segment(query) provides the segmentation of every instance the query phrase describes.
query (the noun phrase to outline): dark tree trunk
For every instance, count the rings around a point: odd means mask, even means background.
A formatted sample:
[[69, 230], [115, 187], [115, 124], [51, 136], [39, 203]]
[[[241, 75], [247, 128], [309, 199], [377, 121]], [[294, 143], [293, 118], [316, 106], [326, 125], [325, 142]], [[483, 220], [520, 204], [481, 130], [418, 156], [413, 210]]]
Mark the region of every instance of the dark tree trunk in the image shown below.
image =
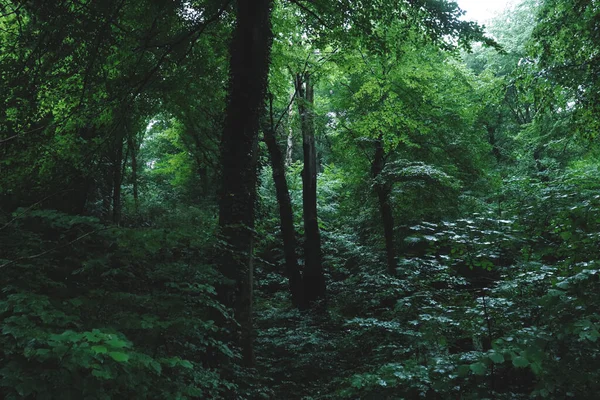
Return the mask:
[[90, 178], [86, 176], [81, 171], [73, 170], [73, 176], [69, 178], [71, 182], [68, 189], [56, 196], [52, 196], [47, 203], [45, 202], [42, 203], [44, 207], [53, 208], [62, 212], [78, 215], [85, 214], [87, 202], [90, 190], [92, 186]]
[[298, 73], [296, 79], [296, 91], [298, 95], [298, 107], [300, 116], [303, 139], [304, 168], [302, 173], [303, 183], [303, 207], [305, 236], [304, 253], [305, 265], [303, 277], [305, 301], [310, 304], [316, 300], [325, 298], [326, 292], [326, 286], [321, 257], [321, 247], [317, 213], [317, 158], [315, 142], [314, 113], [313, 109], [314, 99], [313, 86], [307, 73], [304, 78]]
[[237, 0], [237, 21], [231, 45], [229, 94], [221, 145], [221, 179], [222, 183], [219, 204], [219, 222], [220, 232], [228, 247], [222, 254], [220, 261], [220, 268], [225, 277], [233, 283], [219, 288], [219, 298], [225, 305], [234, 309], [236, 319], [241, 327], [236, 339], [242, 349], [244, 365], [251, 366], [254, 361], [252, 342], [252, 252], [256, 179], [256, 147], [260, 115], [264, 108], [264, 98], [270, 62], [269, 57], [271, 42], [270, 15], [272, 0]]
[[[102, 207], [101, 216], [104, 221], [110, 221], [111, 219], [111, 205], [112, 195], [111, 193], [107, 193], [106, 188], [106, 184], [103, 184], [103, 186], [100, 190], [100, 191], [102, 195]], [[110, 184], [109, 188], [112, 188], [112, 180], [108, 184]]]
[[502, 156], [499, 148], [496, 143], [495, 127], [494, 127], [490, 125], [486, 125], [486, 127], [488, 134], [488, 141], [492, 147], [492, 152], [495, 158], [498, 163], [502, 161]]
[[286, 268], [293, 305], [301, 309], [306, 308], [303, 299], [302, 277], [300, 271], [296, 250], [296, 239], [293, 218], [293, 210], [286, 178], [285, 173], [285, 165], [282, 151], [277, 143], [274, 131], [275, 127], [273, 122], [272, 99], [270, 99], [270, 114], [271, 116], [270, 127], [264, 130], [264, 137], [271, 160], [273, 181], [274, 180], [280, 216], [280, 226], [282, 235]]
[[535, 162], [535, 165], [537, 170], [540, 175], [540, 180], [543, 181], [549, 181], [549, 177], [544, 173], [547, 171], [547, 167], [543, 164], [542, 159], [542, 153], [543, 149], [542, 146], [537, 146], [533, 153], [533, 158]]
[[392, 275], [395, 275], [397, 265], [394, 235], [394, 222], [392, 208], [390, 204], [390, 200], [391, 186], [387, 183], [382, 181], [380, 176], [385, 166], [385, 151], [383, 147], [383, 141], [381, 136], [375, 141], [375, 155], [371, 167], [371, 171], [374, 182], [375, 191], [377, 195], [384, 232], [386, 252], [387, 271]]

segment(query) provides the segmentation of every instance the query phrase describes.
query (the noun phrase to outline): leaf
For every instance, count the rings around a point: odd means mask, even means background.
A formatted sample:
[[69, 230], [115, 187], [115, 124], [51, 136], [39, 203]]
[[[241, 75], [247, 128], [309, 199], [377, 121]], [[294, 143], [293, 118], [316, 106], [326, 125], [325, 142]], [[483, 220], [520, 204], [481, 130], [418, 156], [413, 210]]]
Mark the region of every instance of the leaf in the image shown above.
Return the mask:
[[351, 386], [358, 389], [362, 388], [363, 384], [363, 381], [360, 375], [356, 375], [351, 378]]
[[487, 369], [487, 366], [482, 362], [476, 362], [478, 363], [471, 364], [469, 368], [470, 368], [471, 371], [477, 375], [484, 375]]
[[156, 373], [160, 375], [162, 371], [162, 367], [161, 367], [160, 363], [156, 362], [157, 361], [152, 361], [150, 364], [150, 368], [156, 372]]
[[503, 363], [505, 361], [504, 357], [502, 353], [494, 352], [493, 352], [489, 354], [490, 361], [491, 360], [497, 364]]
[[78, 307], [80, 307], [83, 303], [83, 301], [79, 299], [75, 298], [76, 299], [71, 299], [70, 302], [73, 306]]
[[470, 371], [470, 367], [467, 365], [460, 365], [457, 369], [457, 375], [460, 377], [464, 377], [468, 375]]
[[87, 340], [88, 341], [93, 343], [100, 342], [102, 339], [100, 335], [101, 335], [101, 332], [97, 330], [93, 330], [92, 332], [86, 332], [85, 331], [84, 336]]
[[561, 232], [560, 235], [561, 238], [566, 241], [570, 239], [572, 237], [572, 233], [567, 231], [563, 232]]
[[97, 354], [104, 354], [108, 352], [108, 351], [107, 347], [103, 346], [92, 346], [91, 349]]
[[541, 363], [537, 362], [533, 363], [532, 362], [530, 366], [532, 370], [532, 371], [535, 375], [539, 375], [543, 370]]
[[570, 283], [566, 280], [563, 281], [558, 283], [557, 282], [556, 287], [557, 287], [564, 290], [568, 290], [570, 287]]
[[103, 370], [98, 369], [94, 369], [93, 371], [92, 369], [92, 375], [98, 378], [107, 379], [107, 380], [112, 378], [111, 374], [109, 370], [101, 369]]
[[128, 347], [128, 345], [126, 341], [116, 338], [111, 338], [110, 340], [106, 341], [106, 345], [107, 344], [114, 348], [121, 348]]
[[125, 353], [119, 352], [111, 352], [107, 354], [117, 362], [127, 362], [129, 359], [129, 355]]
[[193, 369], [193, 364], [187, 360], [182, 360], [178, 363], [185, 368], [192, 369]]
[[516, 356], [515, 358], [514, 356], [512, 362], [515, 367], [520, 368], [524, 368], [528, 366], [530, 364], [527, 358], [520, 356]]
[[48, 349], [37, 349], [35, 352], [37, 356], [46, 357], [50, 352], [50, 350]]

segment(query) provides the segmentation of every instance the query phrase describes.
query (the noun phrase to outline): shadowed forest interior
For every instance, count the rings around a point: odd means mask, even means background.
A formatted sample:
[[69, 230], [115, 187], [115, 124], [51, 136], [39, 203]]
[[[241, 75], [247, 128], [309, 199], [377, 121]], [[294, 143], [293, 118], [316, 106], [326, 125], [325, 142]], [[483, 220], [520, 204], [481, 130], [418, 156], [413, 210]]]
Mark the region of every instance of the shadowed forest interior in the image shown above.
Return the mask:
[[374, 399], [557, 399], [596, 400], [600, 391], [600, 143], [600, 2], [593, 0], [515, 0], [485, 26], [467, 19], [453, 0], [0, 0], [0, 399]]

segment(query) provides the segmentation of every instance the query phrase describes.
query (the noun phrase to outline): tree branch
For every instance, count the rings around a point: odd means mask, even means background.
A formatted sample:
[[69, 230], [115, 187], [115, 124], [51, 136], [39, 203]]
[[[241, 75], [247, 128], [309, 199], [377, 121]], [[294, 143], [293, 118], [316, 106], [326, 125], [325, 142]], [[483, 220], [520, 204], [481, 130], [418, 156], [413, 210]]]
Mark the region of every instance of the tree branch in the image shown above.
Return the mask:
[[52, 252], [69, 246], [83, 239], [88, 236], [104, 230], [110, 229], [110, 227], [103, 227], [105, 228], [98, 229], [87, 233], [67, 243], [53, 248], [37, 254], [30, 256], [21, 257], [14, 260], [9, 261], [1, 265], [0, 264], [0, 269], [8, 266], [23, 260], [29, 260], [37, 258]]

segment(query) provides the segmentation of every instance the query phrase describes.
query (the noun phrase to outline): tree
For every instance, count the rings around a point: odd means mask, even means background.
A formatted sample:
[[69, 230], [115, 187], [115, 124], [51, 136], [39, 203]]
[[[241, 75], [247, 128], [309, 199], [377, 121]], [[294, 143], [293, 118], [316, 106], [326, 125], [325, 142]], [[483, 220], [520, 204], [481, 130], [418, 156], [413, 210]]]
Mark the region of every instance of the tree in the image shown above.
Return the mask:
[[[296, 251], [296, 234], [294, 226], [292, 205], [285, 173], [286, 164], [281, 150], [277, 142], [276, 136], [277, 126], [274, 121], [273, 108], [273, 95], [270, 94], [269, 101], [270, 109], [269, 107], [270, 125], [263, 129], [265, 142], [268, 150], [271, 163], [273, 181], [274, 181], [280, 217], [280, 226], [284, 250], [284, 255], [291, 296], [293, 305], [301, 309], [307, 308], [304, 299], [304, 286]], [[291, 107], [291, 103], [287, 107]]]
[[566, 97], [562, 107], [573, 112], [576, 127], [581, 134], [590, 137], [596, 137], [600, 124], [598, 118], [600, 101], [599, 92], [600, 85], [599, 52], [600, 41], [598, 36], [600, 8], [596, 2], [573, 0], [543, 0], [538, 16], [538, 23], [534, 29], [530, 48], [540, 75], [544, 78], [559, 84], [563, 91], [555, 91], [559, 99]]
[[302, 172], [303, 188], [303, 212], [305, 236], [304, 251], [305, 264], [303, 277], [304, 293], [305, 301], [310, 304], [317, 300], [326, 298], [326, 286], [321, 257], [321, 246], [317, 210], [317, 158], [315, 140], [314, 111], [314, 85], [311, 80], [310, 73], [306, 72], [304, 76], [296, 74], [295, 86], [297, 95], [298, 112], [300, 117], [303, 142], [304, 168]]
[[[477, 153], [486, 146], [481, 140], [479, 128], [474, 125], [478, 108], [471, 99], [473, 91], [471, 78], [450, 55], [444, 53], [409, 27], [397, 23], [380, 32], [377, 50], [369, 50], [368, 43], [349, 54], [341, 65], [345, 72], [334, 87], [333, 99], [336, 109], [336, 124], [340, 130], [340, 144], [344, 143], [343, 152], [350, 146], [356, 149], [348, 154], [366, 156], [372, 191], [376, 196], [385, 246], [387, 272], [394, 275], [397, 267], [396, 213], [399, 207], [394, 205], [395, 188], [406, 187], [396, 202], [407, 203], [412, 190], [423, 205], [428, 195], [445, 191], [447, 200], [453, 198], [448, 193], [454, 193], [451, 175], [467, 184], [475, 180], [481, 169]], [[420, 182], [422, 190], [414, 182]]]
[[271, 25], [270, 16], [272, 4], [271, 0], [237, 0], [236, 5], [236, 22], [231, 46], [229, 94], [225, 116], [224, 129], [221, 141], [221, 180], [222, 184], [219, 202], [219, 220], [220, 232], [227, 244], [226, 248], [220, 263], [222, 274], [233, 283], [221, 288], [220, 298], [223, 303], [235, 310], [236, 319], [241, 325], [241, 332], [239, 342], [242, 348], [244, 363], [250, 367], [254, 362], [252, 339], [253, 242], [254, 215], [256, 184], [259, 119], [263, 111], [269, 67], [269, 57], [271, 41]]

